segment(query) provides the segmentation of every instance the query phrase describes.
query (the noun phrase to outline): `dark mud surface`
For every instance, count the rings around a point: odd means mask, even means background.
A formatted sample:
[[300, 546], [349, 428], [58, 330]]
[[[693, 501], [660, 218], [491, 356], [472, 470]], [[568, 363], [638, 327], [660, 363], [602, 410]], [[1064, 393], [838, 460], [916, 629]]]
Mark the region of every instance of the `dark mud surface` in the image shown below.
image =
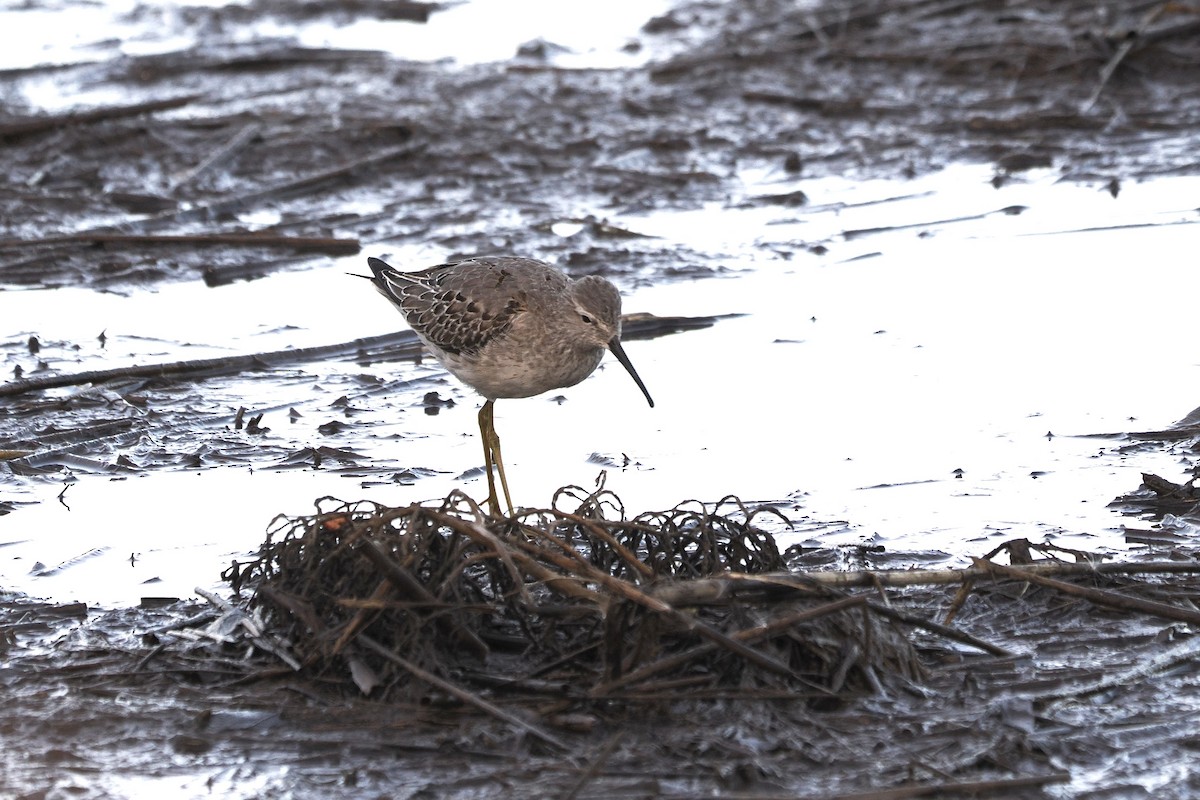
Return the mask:
[[[0, 199], [0, 279], [7, 284], [116, 288], [203, 277], [210, 285], [296, 267], [323, 253], [349, 253], [376, 242], [434, 242], [463, 254], [504, 249], [559, 259], [570, 269], [642, 270], [652, 276], [712, 268], [678, 253], [663, 254], [601, 226], [590, 230], [590, 246], [563, 242], [546, 229], [579, 205], [611, 209], [688, 207], [707, 200], [796, 204], [802, 197], [729, 198], [727, 180], [739, 169], [765, 163], [801, 175], [904, 175], [962, 161], [994, 162], [998, 176], [1049, 165], [1071, 178], [1121, 181], [1194, 171], [1200, 91], [1192, 77], [1200, 52], [1195, 8], [1185, 4], [1133, 4], [1105, 14], [1092, 3], [867, 2], [809, 12], [772, 2], [684, 5], [643, 28], [643, 45], [688, 38], [695, 41], [684, 53], [637, 70], [562, 70], [527, 55], [505, 64], [458, 69], [399, 61], [379, 53], [303, 49], [285, 42], [228, 43], [246, 13], [285, 18], [296, 13], [291, 5], [191, 9], [185, 24], [212, 31], [201, 49], [70, 66], [14, 70], [5, 75], [0, 134], [8, 172]], [[22, 106], [25, 85], [45, 80], [122, 98], [120, 103], [50, 115]], [[280, 221], [249, 231], [238, 215], [269, 209]]]
[[[10, 71], [0, 76], [0, 283], [17, 288], [79, 287], [127, 293], [181, 281], [216, 285], [305, 268], [334, 256], [429, 242], [462, 254], [503, 250], [551, 259], [576, 272], [601, 271], [652, 282], [721, 273], [710, 255], [662, 248], [577, 210], [687, 209], [708, 202], [799, 207], [802, 194], [740, 196], [732, 187], [738, 171], [765, 165], [796, 176], [907, 176], [965, 160], [994, 163], [997, 183], [1042, 166], [1119, 193], [1124, 182], [1196, 171], [1200, 105], [1200, 9], [1190, 3], [944, 2], [868, 2], [807, 10], [776, 2], [686, 4], [644, 26], [637, 47], [669, 47], [674, 54], [634, 70], [560, 70], [534, 48], [503, 64], [462, 68], [405, 62], [376, 52], [310, 49], [275, 40], [238, 41], [232, 32], [254, 18], [289, 21], [438, 13], [417, 3], [274, 4], [188, 9], [175, 23], [207, 32], [199, 49]], [[437, 691], [407, 696], [400, 680], [363, 699], [343, 675], [297, 673], [242, 641], [183, 634], [220, 620], [205, 603], [103, 611], [10, 597], [0, 598], [0, 676], [7, 701], [0, 715], [0, 794], [28, 798], [162, 796], [897, 797], [940, 791], [1011, 797], [1188, 797], [1200, 792], [1193, 760], [1197, 719], [1194, 621], [1077, 597], [1057, 588], [989, 577], [975, 582], [952, 624], [1010, 654], [988, 653], [903, 625], [926, 670], [815, 708], [808, 697], [730, 692], [596, 701], [567, 692], [557, 702], [474, 688], [560, 740], [557, 746]], [[264, 466], [326, 462], [373, 470], [333, 435], [326, 451], [256, 441], [252, 410], [234, 426], [200, 380], [273, 368], [270, 358], [66, 380], [63, 386], [105, 381], [68, 397], [46, 393], [43, 375], [103, 368], [78, 356], [80, 342], [4, 342], [9, 382], [0, 386], [0, 447], [5, 480], [60, 480], [65, 469], [118, 475], [236, 463]], [[1097, 575], [1079, 582], [1115, 593], [1191, 609], [1193, 577]], [[1121, 500], [1150, 522], [1195, 508], [1190, 487], [1173, 474]], [[411, 359], [404, 336], [285, 356], [279, 361]], [[876, 589], [867, 594], [925, 619], [944, 620], [956, 590]], [[29, 105], [28, 90], [44, 82], [114, 100], [53, 114]], [[1186, 427], [1138, 435], [1131, 447], [1160, 447], [1191, 458], [1197, 433]], [[1155, 531], [1156, 559], [1192, 565], [1195, 553]], [[845, 565], [846, 555], [809, 552], [790, 567]], [[368, 375], [326, 389], [383, 393]], [[565, 220], [584, 226], [569, 242], [551, 229]], [[19, 505], [0, 498], [0, 513], [19, 521]], [[658, 332], [705, 321], [649, 323]]]

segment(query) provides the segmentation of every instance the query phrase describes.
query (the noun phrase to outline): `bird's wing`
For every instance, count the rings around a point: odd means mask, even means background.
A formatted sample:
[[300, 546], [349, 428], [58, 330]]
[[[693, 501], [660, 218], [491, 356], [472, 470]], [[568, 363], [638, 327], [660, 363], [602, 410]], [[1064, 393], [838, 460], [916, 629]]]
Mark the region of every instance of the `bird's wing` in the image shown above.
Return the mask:
[[369, 258], [368, 263], [374, 274], [372, 282], [405, 316], [411, 327], [429, 344], [451, 354], [469, 353], [479, 351], [493, 338], [504, 334], [511, 326], [514, 319], [524, 308], [523, 293], [517, 286], [506, 286], [503, 259], [477, 259], [440, 265], [412, 273], [399, 272], [378, 259]]

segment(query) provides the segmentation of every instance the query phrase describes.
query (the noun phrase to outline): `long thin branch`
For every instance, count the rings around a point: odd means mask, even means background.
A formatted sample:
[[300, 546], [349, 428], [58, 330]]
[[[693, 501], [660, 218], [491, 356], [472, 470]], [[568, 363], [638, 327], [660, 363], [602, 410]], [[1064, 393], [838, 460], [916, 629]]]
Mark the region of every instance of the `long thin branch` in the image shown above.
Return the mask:
[[[852, 607], [862, 605], [865, 601], [864, 597], [856, 596], [841, 599], [816, 607], [785, 615], [764, 624], [734, 632], [729, 636], [734, 640], [750, 644], [785, 631], [798, 624]], [[602, 697], [609, 694], [614, 690], [676, 668], [717, 648], [713, 642], [705, 642], [683, 652], [662, 658], [593, 688], [589, 693], [591, 697]]]
[[8, 249], [77, 244], [90, 246], [99, 244], [110, 245], [233, 246], [285, 247], [296, 250], [321, 252], [336, 255], [357, 254], [361, 249], [361, 242], [357, 239], [279, 235], [267, 232], [255, 233], [161, 234], [121, 234], [101, 232], [46, 236], [35, 239], [0, 239], [0, 250]]
[[355, 641], [360, 644], [402, 667], [420, 680], [440, 689], [496, 718], [530, 733], [554, 749], [559, 750], [564, 749], [560, 739], [555, 737], [538, 727], [492, 704], [480, 697], [426, 670], [386, 648], [365, 634], [359, 633]]
[[1137, 46], [1144, 43], [1144, 35], [1148, 27], [1163, 14], [1168, 4], [1161, 1], [1144, 14], [1136, 28], [1128, 32], [1124, 40], [1117, 50], [1101, 70], [1099, 82], [1091, 95], [1082, 107], [1082, 112], [1087, 113], [1094, 106], [1116, 70], [1129, 53]]
[[[41, 375], [0, 384], [0, 397], [9, 397], [60, 387], [103, 383], [114, 380], [148, 378], [172, 378], [183, 380], [235, 374], [288, 364], [306, 363], [385, 349], [387, 359], [418, 357], [423, 348], [414, 332], [406, 329], [392, 333], [334, 344], [245, 355], [131, 366], [107, 370], [95, 370], [78, 373]], [[647, 338], [703, 325], [711, 325], [716, 318], [708, 317], [689, 318], [679, 317], [663, 318], [642, 316], [630, 319], [630, 328], [636, 335]]]
[[716, 629], [693, 616], [681, 612], [665, 602], [643, 591], [631, 583], [603, 572], [592, 565], [568, 543], [541, 529], [523, 525], [522, 529], [533, 537], [542, 539], [561, 548], [562, 554], [557, 554], [548, 549], [543, 551], [542, 556], [570, 568], [589, 581], [601, 584], [616, 595], [663, 615], [683, 627], [739, 656], [745, 660], [766, 670], [804, 683], [810, 684], [792, 668], [778, 659], [756, 650]]
[[174, 98], [140, 103], [123, 106], [112, 106], [51, 116], [35, 117], [0, 124], [0, 138], [22, 136], [68, 126], [138, 115], [185, 106], [198, 99], [203, 95], [193, 94]]
[[285, 364], [304, 363], [346, 356], [370, 349], [383, 347], [398, 348], [398, 354], [417, 356], [421, 351], [421, 344], [411, 329], [337, 344], [208, 359], [202, 359], [125, 367], [107, 370], [95, 370], [78, 373], [38, 376], [0, 384], [0, 397], [9, 397], [52, 388], [88, 384], [97, 384], [119, 379], [138, 378], [160, 378], [191, 379], [234, 374], [245, 371], [255, 371]]
[[[895, 587], [950, 584], [991, 575], [993, 571], [983, 565], [966, 568], [933, 570], [866, 570], [850, 572], [823, 572], [750, 574], [734, 573], [723, 579], [699, 579], [678, 585], [681, 590], [695, 592], [698, 598], [713, 593], [716, 588], [705, 586], [708, 581], [733, 582], [733, 588], [744, 590], [758, 588], [811, 589], [813, 585], [844, 587]], [[1200, 573], [1200, 562], [1176, 562], [1172, 561], [1084, 563], [1040, 561], [1034, 564], [1005, 568], [1013, 570], [1014, 579], [1025, 580], [1030, 575], [1048, 576], [1052, 575]], [[676, 598], [676, 604], [684, 604], [681, 598]]]
[[974, 559], [976, 566], [994, 574], [1038, 584], [1068, 594], [1084, 598], [1094, 603], [1124, 610], [1134, 610], [1160, 617], [1200, 625], [1200, 612], [1165, 603], [1130, 596], [1110, 591], [1080, 586], [1033, 573], [1024, 568], [1018, 568], [997, 564], [979, 559]]
[[935, 634], [976, 648], [993, 655], [1004, 657], [1012, 655], [1010, 651], [949, 626], [926, 619], [913, 614], [902, 612], [875, 602], [868, 602], [868, 606], [875, 612], [910, 626], [924, 629]]

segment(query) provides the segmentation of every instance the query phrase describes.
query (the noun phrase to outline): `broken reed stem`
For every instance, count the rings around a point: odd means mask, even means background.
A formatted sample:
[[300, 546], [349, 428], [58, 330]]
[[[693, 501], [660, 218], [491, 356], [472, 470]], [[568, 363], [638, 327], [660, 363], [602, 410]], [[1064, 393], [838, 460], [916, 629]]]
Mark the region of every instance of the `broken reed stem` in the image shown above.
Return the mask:
[[[865, 598], [856, 596], [841, 599], [818, 607], [784, 615], [776, 620], [730, 634], [731, 639], [748, 644], [782, 633], [798, 624], [865, 603]], [[606, 682], [592, 689], [588, 694], [595, 699], [610, 694], [617, 689], [679, 667], [717, 648], [714, 642], [706, 642], [687, 650], [640, 667], [620, 677]], [[828, 690], [807, 682], [810, 687], [828, 695]]]
[[110, 106], [84, 111], [75, 111], [57, 115], [31, 117], [6, 122], [0, 125], [0, 138], [23, 136], [69, 126], [122, 118], [178, 108], [185, 106], [201, 98], [201, 94], [191, 94], [177, 97], [122, 106]]
[[565, 749], [559, 737], [555, 737], [538, 727], [490, 703], [477, 695], [462, 688], [422, 668], [385, 647], [366, 634], [359, 633], [355, 641], [386, 659], [400, 666], [422, 681], [446, 692], [465, 703], [473, 706], [496, 718], [530, 733], [555, 750]]
[[121, 234], [101, 232], [40, 237], [36, 239], [0, 239], [0, 250], [16, 248], [27, 248], [68, 244], [85, 245], [140, 246], [157, 245], [197, 247], [202, 246], [225, 246], [287, 248], [295, 250], [318, 252], [333, 255], [353, 255], [361, 251], [360, 240], [331, 237], [311, 237], [274, 234], [269, 232], [245, 233], [175, 234]]
[[[614, 594], [667, 617], [683, 627], [768, 671], [802, 682], [807, 682], [790, 667], [778, 660], [729, 637], [696, 618], [681, 612], [659, 599], [643, 592], [624, 580], [600, 571], [587, 562], [574, 548], [549, 532], [522, 525], [523, 529], [563, 549], [565, 553], [573, 554], [581, 576], [592, 582], [599, 583]], [[543, 555], [552, 555], [544, 550]]]
[[[873, 611], [910, 626], [921, 628], [935, 634], [973, 647], [999, 657], [1008, 657], [1013, 655], [1010, 651], [998, 646], [951, 627], [885, 606], [878, 603], [868, 602], [867, 604]], [[964, 582], [964, 586], [971, 585]]]
[[354, 340], [344, 343], [266, 352], [239, 356], [171, 362], [127, 367], [105, 370], [93, 370], [71, 374], [43, 375], [0, 384], [0, 397], [15, 396], [41, 390], [86, 384], [98, 384], [130, 378], [168, 378], [186, 380], [234, 374], [245, 371], [258, 371], [274, 366], [312, 362], [358, 354], [370, 349], [386, 347], [403, 348], [395, 355], [414, 356], [421, 352], [422, 346], [411, 329], [398, 332]]
[[[939, 570], [889, 570], [842, 572], [768, 573], [752, 575], [740, 573], [729, 573], [729, 577], [782, 586], [833, 586], [846, 588], [859, 587], [898, 587], [949, 584], [991, 575], [993, 571], [977, 563], [974, 567]], [[1080, 563], [1040, 561], [1032, 564], [1006, 568], [1020, 572], [1022, 576], [1083, 575], [1096, 573], [1105, 575], [1129, 574], [1200, 573], [1200, 561], [1190, 562], [1167, 561], [1136, 563], [1117, 562], [1107, 563]], [[694, 583], [712, 579], [697, 579]]]
[[1018, 568], [997, 564], [980, 559], [973, 559], [977, 568], [1000, 576], [1033, 583], [1086, 599], [1093, 603], [1123, 610], [1132, 610], [1200, 626], [1200, 612], [1164, 603], [1129, 596], [1106, 590], [1084, 587], [1047, 577], [1030, 571], [1026, 568]]
[[[520, 567], [537, 579], [550, 585], [566, 594], [593, 602], [603, 610], [607, 600], [600, 595], [587, 589], [571, 577], [554, 573], [538, 562], [535, 557], [545, 555], [544, 551], [536, 550], [533, 558], [523, 555], [513, 547], [524, 549], [524, 544], [518, 536], [502, 542], [479, 521], [466, 521], [445, 512], [425, 510], [429, 518], [466, 536], [490, 549], [504, 564], [523, 602], [530, 608], [536, 604], [529, 594], [523, 574], [516, 563], [520, 560]], [[565, 569], [569, 572], [571, 567], [567, 565]]]
[[229, 159], [253, 140], [262, 130], [261, 124], [254, 122], [250, 122], [242, 127], [233, 137], [219, 146], [198, 164], [187, 170], [172, 176], [170, 183], [170, 189], [174, 192], [215, 166]]
[[[388, 554], [378, 542], [368, 539], [360, 547], [360, 552], [377, 567], [400, 594], [414, 601], [430, 606], [437, 603], [437, 598], [406, 569]], [[434, 621], [442, 631], [452, 636], [459, 645], [468, 650], [479, 659], [486, 658], [490, 648], [473, 632], [447, 617], [439, 616]]]
[[393, 584], [385, 578], [379, 582], [369, 599], [370, 603], [369, 607], [359, 608], [354, 615], [346, 625], [329, 651], [331, 655], [338, 655], [357, 637], [362, 635], [361, 631], [367, 626], [371, 618], [379, 614], [378, 604], [385, 599], [394, 591]]

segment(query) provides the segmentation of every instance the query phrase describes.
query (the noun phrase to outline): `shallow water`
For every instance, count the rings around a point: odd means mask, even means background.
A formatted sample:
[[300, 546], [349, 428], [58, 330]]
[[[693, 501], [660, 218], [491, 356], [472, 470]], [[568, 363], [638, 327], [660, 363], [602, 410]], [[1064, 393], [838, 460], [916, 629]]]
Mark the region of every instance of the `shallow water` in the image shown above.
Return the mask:
[[[627, 351], [656, 399], [652, 410], [612, 358], [589, 380], [560, 394], [498, 403], [496, 419], [517, 504], [545, 506], [564, 482], [589, 486], [602, 471], [631, 514], [735, 494], [749, 502], [777, 502], [798, 527], [774, 525], [783, 545], [882, 545], [922, 561], [960, 563], [1014, 536], [1112, 554], [1125, 548], [1120, 518], [1105, 504], [1138, 486], [1143, 471], [1176, 477], [1176, 457], [1153, 450], [1120, 451], [1123, 440], [1094, 434], [1165, 428], [1191, 410], [1200, 394], [1191, 315], [1180, 301], [1198, 287], [1190, 263], [1200, 179], [1170, 178], [1125, 187], [1116, 199], [1096, 186], [1056, 183], [1052, 173], [993, 189], [988, 168], [960, 166], [910, 182], [776, 181], [769, 175], [746, 173], [745, 195], [804, 189], [811, 203], [798, 209], [721, 204], [694, 211], [613, 217], [609, 220], [727, 271], [719, 277], [624, 284], [625, 311], [687, 316], [743, 314], [703, 330], [627, 344]], [[288, 446], [348, 446], [373, 459], [420, 470], [408, 486], [362, 471], [240, 465], [122, 478], [80, 473], [58, 502], [62, 484], [6, 479], [5, 496], [41, 500], [0, 522], [0, 585], [44, 597], [106, 605], [135, 603], [143, 596], [188, 596], [193, 586], [213, 586], [228, 561], [254, 551], [274, 515], [309, 513], [320, 495], [400, 504], [442, 497], [456, 486], [481, 499], [485, 492], [475, 416], [479, 400], [427, 359], [422, 365], [326, 363], [203, 382], [205, 401], [231, 415], [241, 404], [264, 412], [271, 438]], [[400, 317], [363, 282], [345, 276], [363, 269], [356, 257], [318, 268], [212, 289], [185, 283], [125, 296], [65, 290], [5, 295], [4, 339], [79, 342], [78, 363], [53, 364], [67, 371], [336, 342], [395, 330]], [[356, 399], [364, 429], [326, 439], [315, 428], [331, 418], [330, 403], [365, 372], [400, 383], [382, 399], [365, 392]], [[380, 247], [408, 267], [433, 263], [446, 254]], [[427, 415], [420, 398], [432, 388], [457, 404]], [[849, 235], [881, 226], [913, 226]]]

